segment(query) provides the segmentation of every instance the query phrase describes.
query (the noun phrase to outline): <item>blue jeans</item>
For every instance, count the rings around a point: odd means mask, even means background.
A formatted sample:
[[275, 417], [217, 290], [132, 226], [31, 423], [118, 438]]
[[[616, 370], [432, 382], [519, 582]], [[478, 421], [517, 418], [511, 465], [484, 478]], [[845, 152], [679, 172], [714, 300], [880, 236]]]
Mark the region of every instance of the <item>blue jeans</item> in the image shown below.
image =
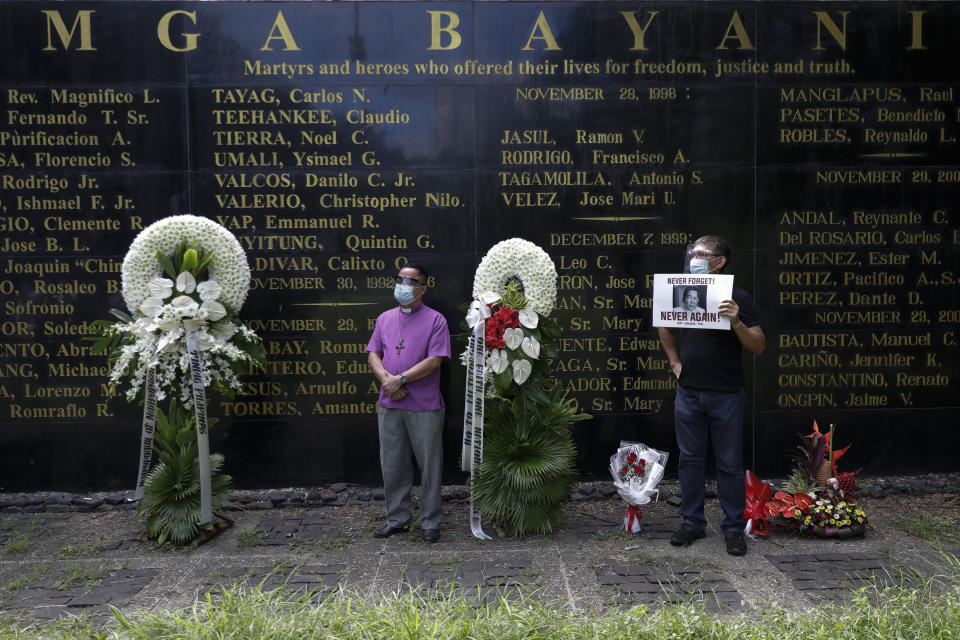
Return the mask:
[[675, 404], [675, 432], [680, 453], [678, 470], [682, 496], [680, 511], [684, 524], [702, 532], [707, 526], [704, 515], [705, 467], [708, 436], [712, 441], [715, 455], [718, 498], [725, 515], [721, 528], [725, 534], [743, 531], [744, 526], [745, 492], [742, 452], [742, 421], [745, 403], [745, 394], [742, 390], [737, 392], [725, 392], [688, 389], [678, 385]]

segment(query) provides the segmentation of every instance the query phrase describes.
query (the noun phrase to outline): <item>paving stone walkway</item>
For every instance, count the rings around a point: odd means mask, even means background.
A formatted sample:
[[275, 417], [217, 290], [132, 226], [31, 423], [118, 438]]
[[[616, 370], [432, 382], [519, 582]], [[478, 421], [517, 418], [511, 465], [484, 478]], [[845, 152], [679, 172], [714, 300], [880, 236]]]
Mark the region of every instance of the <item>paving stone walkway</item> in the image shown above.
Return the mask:
[[703, 603], [708, 610], [737, 610], [743, 607], [741, 596], [722, 574], [712, 567], [678, 562], [655, 564], [618, 564], [611, 561], [610, 565], [596, 570], [598, 584], [611, 595], [606, 602], [633, 606], [641, 603], [655, 608], [666, 604], [675, 604], [692, 602]]
[[540, 579], [539, 573], [530, 558], [520, 557], [490, 562], [477, 561], [447, 562], [442, 558], [427, 562], [407, 564], [405, 574], [405, 585], [409, 588], [421, 589], [440, 594], [457, 593], [478, 604], [497, 602], [501, 598], [514, 598], [535, 591]]
[[[681, 522], [675, 508], [662, 502], [644, 506], [641, 533], [634, 535], [622, 531], [624, 506], [620, 499], [603, 496], [569, 504], [562, 527], [552, 535], [479, 541], [470, 534], [465, 503], [445, 502], [445, 521], [438, 544], [423, 543], [418, 529], [380, 541], [371, 534], [384, 523], [383, 504], [374, 499], [355, 500], [345, 491], [329, 491], [336, 499], [307, 506], [232, 511], [233, 527], [200, 548], [159, 547], [139, 539], [143, 526], [132, 510], [107, 510], [0, 514], [0, 614], [45, 619], [81, 614], [108, 621], [111, 605], [129, 614], [190, 606], [193, 601], [241, 584], [253, 588], [282, 588], [294, 595], [312, 594], [318, 600], [340, 587], [364, 597], [418, 590], [430, 597], [456, 593], [478, 604], [504, 599], [534, 597], [556, 606], [582, 611], [701, 602], [710, 610], [725, 612], [750, 611], [775, 602], [789, 609], [808, 609], [823, 601], [844, 602], [864, 587], [881, 587], [946, 575], [956, 577], [960, 543], [947, 544], [947, 556], [920, 538], [911, 537], [897, 524], [909, 502], [888, 511], [898, 516], [872, 515], [869, 501], [864, 501], [872, 526], [865, 538], [837, 541], [774, 533], [768, 540], [750, 543], [747, 557], [727, 556], [719, 529], [720, 512], [715, 501], [708, 501], [708, 537], [682, 549], [670, 546], [668, 539]], [[956, 502], [944, 495], [942, 502], [959, 519]], [[248, 505], [270, 502], [271, 493], [264, 491], [263, 500], [251, 500]]]
[[772, 565], [789, 579], [794, 587], [813, 599], [841, 602], [847, 599], [862, 587], [907, 586], [915, 582], [915, 571], [905, 565], [896, 566], [889, 556], [874, 552], [826, 552], [820, 553], [765, 555]]

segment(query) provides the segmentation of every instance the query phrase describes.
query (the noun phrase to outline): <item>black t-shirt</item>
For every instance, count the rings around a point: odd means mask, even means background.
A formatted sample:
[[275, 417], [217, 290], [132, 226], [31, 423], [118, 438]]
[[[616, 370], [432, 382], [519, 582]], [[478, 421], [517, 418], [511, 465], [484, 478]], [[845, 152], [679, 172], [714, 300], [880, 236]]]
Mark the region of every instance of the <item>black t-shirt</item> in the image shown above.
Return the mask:
[[[742, 363], [742, 345], [733, 330], [703, 329], [673, 329], [678, 345], [678, 355], [682, 364], [682, 369], [678, 382], [682, 387], [704, 390], [728, 391], [733, 392], [741, 390], [745, 384]], [[739, 320], [748, 327], [759, 326], [760, 321], [750, 294], [735, 285], [732, 292], [732, 297], [739, 307]]]

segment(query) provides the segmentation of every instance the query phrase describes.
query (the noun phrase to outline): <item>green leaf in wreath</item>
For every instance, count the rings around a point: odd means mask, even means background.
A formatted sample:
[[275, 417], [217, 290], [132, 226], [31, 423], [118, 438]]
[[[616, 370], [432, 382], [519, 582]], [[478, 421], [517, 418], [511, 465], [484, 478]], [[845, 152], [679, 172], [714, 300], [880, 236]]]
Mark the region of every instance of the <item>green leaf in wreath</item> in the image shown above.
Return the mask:
[[496, 385], [499, 390], [506, 390], [513, 382], [512, 367], [507, 367], [504, 371], [496, 375], [494, 379]]
[[213, 252], [202, 255], [196, 268], [196, 272], [195, 274], [198, 279], [201, 278], [213, 260], [214, 255]]
[[158, 251], [157, 256], [156, 255], [158, 261], [163, 268], [164, 272], [172, 279], [176, 279], [178, 275], [172, 262], [168, 256]]
[[134, 319], [130, 315], [120, 310], [116, 309], [110, 309], [109, 313], [123, 322], [128, 323], [132, 323]]

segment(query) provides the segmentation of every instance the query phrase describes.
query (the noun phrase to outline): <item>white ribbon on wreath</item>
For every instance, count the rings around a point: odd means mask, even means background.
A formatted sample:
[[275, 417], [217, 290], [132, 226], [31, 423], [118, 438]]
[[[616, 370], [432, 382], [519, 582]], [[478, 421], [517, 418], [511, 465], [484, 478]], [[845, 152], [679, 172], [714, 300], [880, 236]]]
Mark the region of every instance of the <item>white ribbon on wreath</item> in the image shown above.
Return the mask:
[[472, 331], [468, 343], [465, 366], [466, 370], [464, 424], [463, 443], [461, 459], [461, 470], [470, 472], [471, 478], [470, 522], [472, 534], [479, 539], [492, 539], [482, 529], [481, 514], [474, 510], [473, 489], [476, 480], [479, 476], [483, 455], [483, 431], [485, 400], [485, 366], [486, 362], [485, 331], [486, 320], [491, 314], [489, 307], [482, 301], [475, 300], [471, 305], [466, 320]]

